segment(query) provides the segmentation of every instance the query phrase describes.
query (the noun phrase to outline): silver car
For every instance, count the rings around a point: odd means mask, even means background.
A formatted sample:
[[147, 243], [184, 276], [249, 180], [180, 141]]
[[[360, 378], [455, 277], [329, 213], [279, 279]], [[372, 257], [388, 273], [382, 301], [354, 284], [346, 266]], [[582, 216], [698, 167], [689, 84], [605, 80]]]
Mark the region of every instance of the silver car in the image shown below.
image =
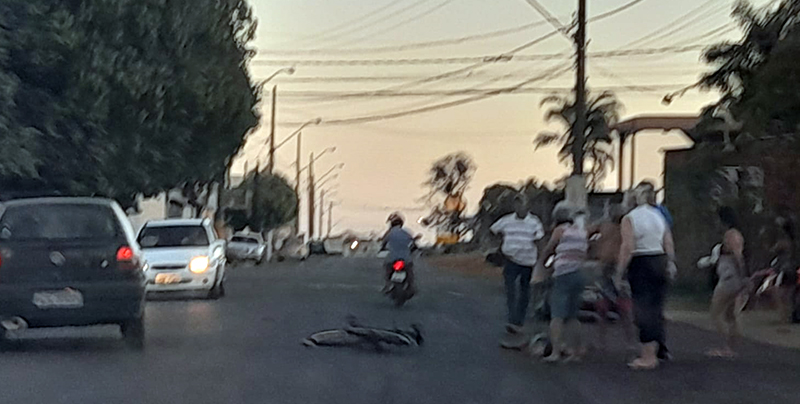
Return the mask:
[[266, 255], [266, 245], [261, 235], [257, 233], [239, 233], [234, 235], [228, 243], [226, 252], [230, 261], [254, 261], [258, 264], [262, 263]]
[[224, 286], [226, 262], [225, 241], [218, 238], [210, 220], [206, 219], [171, 219], [148, 222], [144, 225], [137, 238], [143, 252], [146, 263], [145, 274], [147, 278], [146, 292], [201, 292], [207, 294], [208, 298], [215, 299], [223, 296], [225, 292]]

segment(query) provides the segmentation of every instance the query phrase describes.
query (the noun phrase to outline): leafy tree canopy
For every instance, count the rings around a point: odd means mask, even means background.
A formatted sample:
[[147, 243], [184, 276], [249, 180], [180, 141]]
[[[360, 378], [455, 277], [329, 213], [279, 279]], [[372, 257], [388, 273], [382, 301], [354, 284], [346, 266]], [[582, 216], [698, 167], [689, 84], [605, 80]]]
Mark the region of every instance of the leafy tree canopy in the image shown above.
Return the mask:
[[[613, 93], [609, 92], [604, 92], [596, 95], [587, 94], [587, 122], [583, 148], [585, 161], [588, 165], [587, 176], [588, 184], [591, 189], [599, 188], [609, 169], [613, 168], [613, 157], [611, 132], [610, 128], [618, 122], [622, 106]], [[571, 165], [575, 139], [573, 131], [577, 116], [574, 95], [567, 97], [554, 95], [542, 99], [541, 106], [550, 106], [545, 115], [545, 121], [560, 123], [563, 129], [555, 132], [549, 131], [542, 132], [535, 138], [534, 142], [536, 149], [553, 145], [560, 146], [558, 155], [561, 162]]]
[[38, 188], [70, 195], [104, 195], [129, 203], [138, 192], [149, 195], [183, 184], [200, 184], [222, 179], [229, 159], [239, 150], [245, 135], [257, 125], [259, 90], [251, 81], [245, 66], [254, 53], [247, 45], [254, 35], [255, 21], [250, 8], [244, 0], [120, 0], [91, 1], [8, 0], [0, 3], [0, 185], [1, 189]]
[[728, 108], [738, 120], [744, 124], [744, 130], [754, 135], [796, 133], [800, 130], [800, 66], [797, 62], [797, 56], [800, 52], [800, 0], [784, 0], [776, 7], [757, 9], [745, 2], [738, 2], [732, 14], [744, 31], [744, 37], [736, 42], [726, 42], [715, 45], [705, 52], [704, 59], [715, 68], [701, 79], [702, 86], [720, 90], [723, 94], [720, 104]]
[[232, 227], [237, 231], [247, 227], [258, 232], [274, 229], [287, 223], [296, 217], [297, 213], [296, 207], [297, 203], [297, 197], [293, 188], [284, 177], [277, 175], [266, 175], [262, 173], [257, 176], [251, 172], [233, 191], [233, 193], [243, 193], [248, 190], [252, 192], [252, 214], [248, 215], [246, 211], [234, 212], [230, 215], [229, 221]]

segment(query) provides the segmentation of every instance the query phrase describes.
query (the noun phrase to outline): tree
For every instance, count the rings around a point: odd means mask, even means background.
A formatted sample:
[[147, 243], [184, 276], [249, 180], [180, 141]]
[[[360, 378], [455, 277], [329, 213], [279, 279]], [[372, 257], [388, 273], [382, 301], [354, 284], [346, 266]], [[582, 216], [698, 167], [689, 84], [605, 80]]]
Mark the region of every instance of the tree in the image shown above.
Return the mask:
[[429, 179], [423, 184], [430, 189], [425, 199], [427, 203], [435, 204], [432, 212], [421, 221], [425, 226], [436, 227], [445, 232], [455, 234], [460, 237], [465, 235], [468, 229], [462, 216], [465, 206], [463, 195], [474, 175], [476, 166], [472, 158], [462, 152], [458, 152], [446, 156], [434, 162], [429, 172]]
[[744, 37], [738, 42], [724, 42], [711, 47], [704, 54], [705, 61], [713, 66], [714, 70], [704, 75], [700, 82], [702, 86], [720, 90], [723, 95], [719, 104], [730, 110], [737, 120], [744, 123], [744, 131], [757, 134], [764, 133], [778, 135], [800, 131], [800, 66], [796, 62], [796, 56], [800, 51], [800, 32], [797, 28], [800, 23], [800, 0], [783, 0], [775, 10], [769, 7], [757, 9], [744, 2], [738, 2], [732, 14], [744, 31]]
[[255, 31], [255, 21], [245, 0], [110, 0], [99, 2], [31, 0], [8, 0], [0, 4], [0, 150], [0, 188], [41, 188], [71, 195], [104, 195], [128, 204], [138, 192], [150, 195], [178, 186], [190, 188], [223, 179], [227, 162], [240, 149], [245, 135], [258, 124], [259, 88], [251, 82], [245, 66], [254, 53], [248, 46]]
[[505, 184], [494, 184], [484, 189], [479, 209], [474, 218], [473, 223], [474, 239], [487, 249], [499, 246], [500, 238], [490, 232], [490, 226], [503, 216], [514, 212], [514, 201], [517, 196], [525, 195], [528, 211], [540, 218], [546, 226], [549, 222], [551, 213], [557, 202], [563, 198], [563, 192], [551, 189], [532, 178], [520, 187], [516, 187]]
[[[611, 148], [612, 141], [610, 128], [617, 123], [622, 106], [613, 93], [607, 91], [595, 96], [587, 94], [587, 122], [583, 148], [586, 161], [590, 166], [587, 172], [588, 187], [592, 189], [599, 189], [608, 170], [612, 168], [614, 160]], [[549, 105], [553, 106], [545, 113], [545, 122], [557, 121], [566, 129], [558, 132], [546, 131], [539, 134], [534, 141], [536, 149], [553, 145], [561, 145], [558, 153], [559, 161], [571, 166], [574, 140], [573, 129], [576, 119], [576, 113], [574, 96], [566, 97], [554, 95], [545, 98], [541, 101], [541, 106]]]
[[296, 217], [297, 196], [293, 188], [285, 178], [279, 175], [267, 175], [260, 173], [257, 177], [254, 173], [250, 173], [244, 179], [233, 191], [233, 193], [243, 193], [248, 190], [252, 191], [253, 198], [252, 205], [252, 214], [248, 215], [245, 211], [235, 212], [230, 215], [229, 223], [236, 231], [248, 227], [254, 231], [260, 232], [274, 229], [289, 222]]

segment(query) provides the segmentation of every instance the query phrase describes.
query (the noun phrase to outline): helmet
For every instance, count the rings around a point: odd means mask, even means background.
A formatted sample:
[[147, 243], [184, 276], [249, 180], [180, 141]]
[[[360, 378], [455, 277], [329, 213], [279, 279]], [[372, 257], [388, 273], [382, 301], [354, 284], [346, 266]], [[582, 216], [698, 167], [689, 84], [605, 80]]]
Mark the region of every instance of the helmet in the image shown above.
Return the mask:
[[392, 226], [403, 226], [404, 224], [404, 219], [402, 215], [398, 212], [394, 212], [388, 217], [387, 222]]

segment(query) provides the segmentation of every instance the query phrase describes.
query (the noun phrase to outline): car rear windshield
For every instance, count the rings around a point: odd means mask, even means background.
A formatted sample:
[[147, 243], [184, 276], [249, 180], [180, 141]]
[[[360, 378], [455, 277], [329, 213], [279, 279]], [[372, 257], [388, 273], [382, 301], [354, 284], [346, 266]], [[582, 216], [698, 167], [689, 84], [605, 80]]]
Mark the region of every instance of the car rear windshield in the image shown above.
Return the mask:
[[9, 206], [0, 219], [0, 239], [13, 241], [28, 240], [60, 240], [83, 239], [104, 239], [115, 238], [123, 234], [116, 215], [110, 207], [92, 204], [40, 204]]
[[209, 239], [206, 231], [203, 226], [198, 225], [196, 226], [146, 226], [139, 235], [138, 242], [142, 248], [186, 247], [199, 246], [209, 246]]
[[235, 242], [253, 244], [258, 244], [259, 242], [257, 239], [253, 238], [245, 237], [236, 236], [232, 237], [231, 242]]

